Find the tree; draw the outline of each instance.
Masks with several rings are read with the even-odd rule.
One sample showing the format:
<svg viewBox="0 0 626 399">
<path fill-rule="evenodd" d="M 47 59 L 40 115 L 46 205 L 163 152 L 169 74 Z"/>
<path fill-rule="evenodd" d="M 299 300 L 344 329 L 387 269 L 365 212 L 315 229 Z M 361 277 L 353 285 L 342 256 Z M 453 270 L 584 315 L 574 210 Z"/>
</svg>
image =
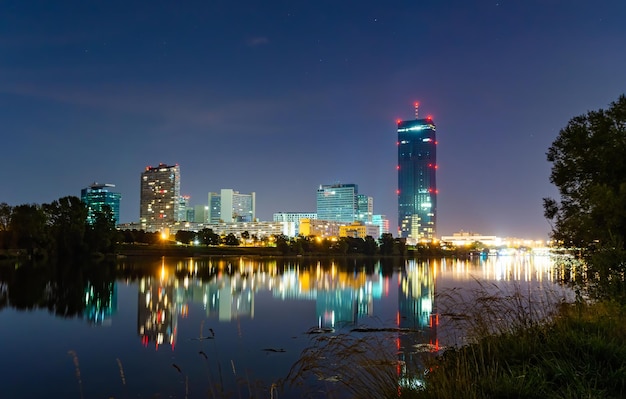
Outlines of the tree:
<svg viewBox="0 0 626 399">
<path fill-rule="evenodd" d="M 85 204 L 76 196 L 66 196 L 47 204 L 41 205 L 46 216 L 52 239 L 55 241 L 55 254 L 60 257 L 72 257 L 80 254 L 85 249 L 84 246 L 85 233 L 87 228 L 87 220 L 88 210 Z"/>
<path fill-rule="evenodd" d="M 373 237 L 369 235 L 365 237 L 364 243 L 364 253 L 367 255 L 375 255 L 378 249 L 378 245 L 376 241 Z"/>
<path fill-rule="evenodd" d="M 232 246 L 238 246 L 240 243 L 239 239 L 232 233 L 230 233 L 224 237 L 223 241 L 225 245 Z"/>
<path fill-rule="evenodd" d="M 288 237 L 282 234 L 274 235 L 274 239 L 276 247 L 283 255 L 288 253 L 290 249 L 289 241 Z"/>
<path fill-rule="evenodd" d="M 193 242 L 196 239 L 197 235 L 196 233 L 192 231 L 182 230 L 178 230 L 175 235 L 175 240 L 184 244 L 189 244 Z"/>
<path fill-rule="evenodd" d="M 588 247 L 592 245 L 624 247 L 626 240 L 626 156 L 626 96 L 622 95 L 616 102 L 611 103 L 608 110 L 591 111 L 584 115 L 574 117 L 561 131 L 547 152 L 547 160 L 553 164 L 549 181 L 559 189 L 560 201 L 550 198 L 543 198 L 544 214 L 552 223 L 552 238 L 569 246 Z"/>
<path fill-rule="evenodd" d="M 213 231 L 212 229 L 208 228 L 204 228 L 199 232 L 198 233 L 198 237 L 201 243 L 208 246 L 211 245 L 219 245 L 220 241 L 220 236 Z"/>
<path fill-rule="evenodd" d="M 9 204 L 2 202 L 4 203 L 0 203 L 0 231 L 5 232 L 3 231 L 8 231 L 11 219 L 12 209 L 12 207 L 8 205 Z"/>
<path fill-rule="evenodd" d="M 46 216 L 40 206 L 33 204 L 25 204 L 14 207 L 11 218 L 9 228 L 11 235 L 12 242 L 11 247 L 19 249 L 25 249 L 30 257 L 34 255 L 36 250 L 46 247 L 49 241 L 49 237 L 47 233 L 46 220 Z"/>
<path fill-rule="evenodd" d="M 389 255 L 393 254 L 394 244 L 394 239 L 391 233 L 383 233 L 379 239 L 380 247 L 380 254 L 383 255 Z"/>
<path fill-rule="evenodd" d="M 0 248 L 4 249 L 4 248 L 8 247 L 9 229 L 11 218 L 12 211 L 12 207 L 5 203 L 0 203 Z"/>
<path fill-rule="evenodd" d="M 94 211 L 93 223 L 89 225 L 85 234 L 85 240 L 88 246 L 89 252 L 114 253 L 118 237 L 118 231 L 116 230 L 115 223 L 114 213 L 109 205 L 103 205 L 101 211 Z"/>
</svg>

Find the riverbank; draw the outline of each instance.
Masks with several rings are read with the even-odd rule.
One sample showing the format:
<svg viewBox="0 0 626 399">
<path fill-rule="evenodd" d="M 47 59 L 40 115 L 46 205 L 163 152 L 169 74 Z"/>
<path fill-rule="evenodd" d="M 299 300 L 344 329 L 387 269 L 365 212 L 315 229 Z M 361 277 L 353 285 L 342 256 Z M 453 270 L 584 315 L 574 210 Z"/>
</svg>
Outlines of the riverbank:
<svg viewBox="0 0 626 399">
<path fill-rule="evenodd" d="M 583 398 L 622 398 L 626 396 L 626 310 L 624 306 L 610 301 L 591 303 L 562 304 L 548 322 L 542 323 L 521 317 L 510 330 L 474 336 L 472 343 L 462 347 L 449 349 L 427 363 L 429 372 L 424 376 L 424 388 L 404 393 L 402 397 L 417 398 Z M 485 315 L 472 314 L 467 317 L 478 317 L 472 323 L 478 324 L 488 321 Z"/>
</svg>

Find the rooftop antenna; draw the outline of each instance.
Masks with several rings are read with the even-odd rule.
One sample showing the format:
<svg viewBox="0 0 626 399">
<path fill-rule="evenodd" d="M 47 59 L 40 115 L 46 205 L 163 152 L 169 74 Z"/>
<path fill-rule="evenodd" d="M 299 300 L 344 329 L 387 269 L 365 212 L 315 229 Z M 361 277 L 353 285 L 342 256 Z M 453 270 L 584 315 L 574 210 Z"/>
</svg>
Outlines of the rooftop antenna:
<svg viewBox="0 0 626 399">
<path fill-rule="evenodd" d="M 418 114 L 419 102 L 415 102 L 414 104 L 415 110 L 415 119 L 418 119 Z"/>
</svg>

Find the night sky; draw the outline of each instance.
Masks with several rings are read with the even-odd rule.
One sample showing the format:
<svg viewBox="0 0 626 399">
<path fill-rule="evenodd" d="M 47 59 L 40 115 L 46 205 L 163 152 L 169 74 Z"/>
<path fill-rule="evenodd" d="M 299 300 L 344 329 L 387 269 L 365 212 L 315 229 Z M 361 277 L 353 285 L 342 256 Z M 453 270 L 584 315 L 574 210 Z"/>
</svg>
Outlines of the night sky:
<svg viewBox="0 0 626 399">
<path fill-rule="evenodd" d="M 395 236 L 397 223 L 396 120 L 414 118 L 413 102 L 420 101 L 420 117 L 432 116 L 438 128 L 438 235 L 446 235 L 460 230 L 506 236 L 546 239 L 550 226 L 543 216 L 542 197 L 555 196 L 545 152 L 571 117 L 607 106 L 626 90 L 626 0 L 357 1 L 67 1 L 3 0 L 0 4 L 0 125 L 2 157 L 0 201 L 13 205 L 49 202 L 67 195 L 80 195 L 80 190 L 94 182 L 115 184 L 122 196 L 121 223 L 139 220 L 140 175 L 147 165 L 180 164 L 182 194 L 191 195 L 191 205 L 206 203 L 208 192 L 228 188 L 257 195 L 257 218 L 270 221 L 274 212 L 315 212 L 315 192 L 320 184 L 356 183 L 360 193 L 374 197 L 374 213 L 388 215 Z"/>
</svg>

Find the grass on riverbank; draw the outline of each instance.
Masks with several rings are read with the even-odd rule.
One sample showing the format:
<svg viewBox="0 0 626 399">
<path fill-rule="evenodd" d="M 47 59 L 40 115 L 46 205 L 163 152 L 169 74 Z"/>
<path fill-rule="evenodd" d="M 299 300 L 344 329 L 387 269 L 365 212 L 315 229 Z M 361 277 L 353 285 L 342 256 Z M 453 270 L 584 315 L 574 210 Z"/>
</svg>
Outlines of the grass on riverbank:
<svg viewBox="0 0 626 399">
<path fill-rule="evenodd" d="M 535 322 L 526 318 L 506 331 L 485 332 L 469 344 L 456 349 L 449 349 L 440 356 L 428 362 L 429 372 L 425 375 L 425 389 L 405 393 L 402 397 L 419 398 L 621 398 L 626 395 L 626 311 L 623 305 L 610 302 L 562 304 L 547 323 Z M 473 313 L 479 325 L 485 321 L 484 315 Z"/>
</svg>

